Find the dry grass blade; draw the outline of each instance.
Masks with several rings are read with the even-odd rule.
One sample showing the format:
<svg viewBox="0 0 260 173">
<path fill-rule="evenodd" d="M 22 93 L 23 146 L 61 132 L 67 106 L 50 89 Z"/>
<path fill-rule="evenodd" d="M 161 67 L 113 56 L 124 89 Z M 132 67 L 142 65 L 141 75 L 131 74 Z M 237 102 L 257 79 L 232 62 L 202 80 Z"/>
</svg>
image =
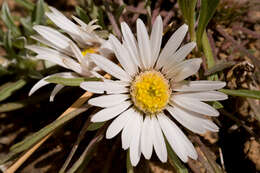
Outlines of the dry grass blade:
<svg viewBox="0 0 260 173">
<path fill-rule="evenodd" d="M 30 157 L 45 141 L 53 134 L 51 133 L 44 138 L 33 147 L 29 150 L 23 155 L 10 167 L 6 170 L 6 173 L 13 173 Z M 65 115 L 75 110 L 84 104 L 93 94 L 89 92 L 86 92 L 69 107 L 62 115 L 60 115 L 58 119 L 63 117 Z"/>
<path fill-rule="evenodd" d="M 95 137 L 92 139 L 86 148 L 83 153 L 80 157 L 74 164 L 67 172 L 69 173 L 73 173 L 77 171 L 80 167 L 82 164 L 83 163 L 85 162 L 85 165 L 90 159 L 90 157 L 89 157 L 93 150 L 96 146 L 96 144 L 100 142 L 103 138 L 104 137 L 105 129 L 107 128 L 108 124 L 107 122 L 102 128 L 97 131 L 99 132 L 97 132 Z"/>
<path fill-rule="evenodd" d="M 88 129 L 88 128 L 90 124 L 90 116 L 87 121 L 86 121 L 79 134 L 77 140 L 74 144 L 70 153 L 62 167 L 60 171 L 58 172 L 62 173 L 65 172 L 65 171 L 69 164 L 77 149 L 79 145 L 79 144 L 83 138 Z"/>
</svg>

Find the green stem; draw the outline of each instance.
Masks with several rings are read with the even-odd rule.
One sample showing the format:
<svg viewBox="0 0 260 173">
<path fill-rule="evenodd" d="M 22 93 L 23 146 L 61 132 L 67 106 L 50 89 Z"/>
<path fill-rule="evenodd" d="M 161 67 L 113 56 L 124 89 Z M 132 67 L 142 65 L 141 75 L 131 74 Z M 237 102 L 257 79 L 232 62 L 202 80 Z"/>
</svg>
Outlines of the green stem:
<svg viewBox="0 0 260 173">
<path fill-rule="evenodd" d="M 132 165 L 131 166 L 130 157 L 130 152 L 128 149 L 127 153 L 126 164 L 127 169 L 127 173 L 134 173 L 134 169 Z"/>
<path fill-rule="evenodd" d="M 197 0 L 193 0 L 190 2 L 191 4 L 190 8 L 191 7 L 189 18 L 188 21 L 189 19 L 189 31 L 191 39 L 191 41 L 197 42 L 196 41 L 195 26 L 195 12 L 196 4 Z"/>
</svg>

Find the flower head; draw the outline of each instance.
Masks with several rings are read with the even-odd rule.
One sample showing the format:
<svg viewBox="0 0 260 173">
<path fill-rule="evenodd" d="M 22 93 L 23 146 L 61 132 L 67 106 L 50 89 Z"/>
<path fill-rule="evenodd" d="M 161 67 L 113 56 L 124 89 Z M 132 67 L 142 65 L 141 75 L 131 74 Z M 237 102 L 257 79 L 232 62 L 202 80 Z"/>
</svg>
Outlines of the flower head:
<svg viewBox="0 0 260 173">
<path fill-rule="evenodd" d="M 139 18 L 137 21 L 137 41 L 126 23 L 121 23 L 121 28 L 123 35 L 123 43 L 121 44 L 119 40 L 111 34 L 110 39 L 116 56 L 122 68 L 111 61 L 100 55 L 94 54 L 90 55 L 92 59 L 99 67 L 119 80 L 107 80 L 96 82 L 82 82 L 81 87 L 88 91 L 101 94 L 105 92 L 105 95 L 90 99 L 89 104 L 104 108 L 94 115 L 91 120 L 93 122 L 103 122 L 115 118 L 109 126 L 106 132 L 106 138 L 112 138 L 122 131 L 121 136 L 123 149 L 130 149 L 130 159 L 133 166 L 137 165 L 142 152 L 146 159 L 150 159 L 153 149 L 154 149 L 159 159 L 163 162 L 167 162 L 167 152 L 164 135 L 172 148 L 182 161 L 186 162 L 188 158 L 197 159 L 197 153 L 192 144 L 185 135 L 171 119 L 172 118 L 176 120 L 191 131 L 202 134 L 209 130 L 216 132 L 219 128 L 206 116 L 218 116 L 219 114 L 217 110 L 202 101 L 209 101 L 222 100 L 228 97 L 224 94 L 215 90 L 219 89 L 225 86 L 225 82 L 215 81 L 185 81 L 186 78 L 198 72 L 202 60 L 199 58 L 184 60 L 186 57 L 196 45 L 193 41 L 179 48 L 182 41 L 186 34 L 188 28 L 185 24 L 178 29 L 171 37 L 162 50 L 161 47 L 163 28 L 162 19 L 158 16 L 153 26 L 150 38 L 144 24 Z"/>
<path fill-rule="evenodd" d="M 54 74 L 46 77 L 41 80 L 34 85 L 29 94 L 30 95 L 32 94 L 41 87 L 50 83 L 44 80 L 52 76 L 56 76 L 72 78 L 79 76 L 88 77 L 95 75 L 95 71 L 98 69 L 94 63 L 88 57 L 89 53 L 99 53 L 104 56 L 108 56 L 111 52 L 111 46 L 109 42 L 101 38 L 95 33 L 95 29 L 100 28 L 100 26 L 95 24 L 96 20 L 91 21 L 89 24 L 86 24 L 82 21 L 74 16 L 72 17 L 79 25 L 76 24 L 71 21 L 55 8 L 50 7 L 51 12 L 46 12 L 47 17 L 70 36 L 70 39 L 69 37 L 50 27 L 39 25 L 35 25 L 33 28 L 39 35 L 32 36 L 32 38 L 47 46 L 34 45 L 30 45 L 26 46 L 26 48 L 37 53 L 36 59 L 46 60 L 63 67 L 71 70 L 75 72 L 66 72 Z M 51 95 L 50 100 L 52 101 L 57 92 L 61 90 L 65 86 L 58 84 L 54 89 Z M 71 37 L 74 41 L 70 40 Z"/>
</svg>

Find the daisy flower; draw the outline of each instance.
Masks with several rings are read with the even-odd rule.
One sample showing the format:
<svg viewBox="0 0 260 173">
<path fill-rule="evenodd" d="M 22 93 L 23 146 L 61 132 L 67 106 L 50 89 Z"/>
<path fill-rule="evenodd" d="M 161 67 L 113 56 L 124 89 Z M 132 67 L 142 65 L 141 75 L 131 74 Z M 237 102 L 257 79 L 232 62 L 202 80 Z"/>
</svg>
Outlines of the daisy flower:
<svg viewBox="0 0 260 173">
<path fill-rule="evenodd" d="M 121 28 L 123 35 L 123 44 L 114 36 L 110 34 L 110 39 L 116 56 L 122 68 L 101 55 L 95 54 L 90 55 L 93 61 L 102 69 L 119 80 L 110 80 L 86 82 L 81 83 L 82 88 L 91 92 L 99 94 L 106 93 L 105 95 L 96 97 L 89 100 L 89 104 L 104 108 L 92 117 L 91 122 L 103 122 L 115 118 L 109 126 L 106 132 L 106 139 L 112 138 L 121 132 L 122 146 L 123 149 L 130 149 L 130 160 L 132 165 L 136 166 L 140 160 L 141 152 L 146 159 L 150 159 L 152 154 L 153 149 L 162 162 L 167 162 L 167 152 L 165 140 L 167 140 L 174 151 L 183 162 L 187 162 L 188 158 L 197 159 L 197 153 L 193 145 L 172 119 L 174 119 L 188 129 L 196 133 L 202 134 L 209 130 L 217 133 L 218 128 L 208 117 L 212 116 L 215 117 L 219 115 L 219 112 L 202 101 L 214 101 L 227 99 L 227 95 L 215 90 L 225 87 L 225 82 L 200 80 L 202 81 L 185 81 L 186 78 L 198 72 L 202 60 L 199 58 L 184 60 L 186 57 L 196 45 L 193 41 L 179 48 L 182 41 L 186 34 L 188 27 L 184 24 L 173 34 L 161 51 L 161 46 L 163 30 L 162 18 L 158 16 L 153 26 L 150 38 L 142 20 L 137 19 L 137 41 L 126 22 L 121 23 Z"/>
<path fill-rule="evenodd" d="M 52 62 L 58 65 L 71 70 L 75 72 L 66 72 L 54 74 L 46 77 L 37 82 L 30 91 L 28 95 L 31 95 L 37 90 L 43 86 L 44 86 L 50 83 L 44 80 L 52 76 L 58 76 L 68 78 L 72 78 L 80 76 L 87 77 L 93 76 L 98 69 L 94 63 L 88 58 L 88 54 L 98 52 L 104 56 L 108 56 L 111 52 L 111 46 L 109 42 L 101 38 L 95 33 L 95 29 L 100 28 L 100 26 L 95 24 L 96 20 L 91 21 L 89 24 L 86 24 L 82 21 L 74 16 L 71 17 L 80 25 L 75 24 L 71 21 L 55 8 L 49 7 L 52 12 L 46 12 L 46 16 L 55 24 L 66 33 L 71 37 L 69 38 L 69 37 L 50 27 L 40 25 L 36 25 L 32 28 L 39 34 L 31 37 L 32 38 L 47 46 L 31 45 L 26 46 L 26 48 L 37 53 L 36 59 L 45 60 Z M 58 83 L 55 87 L 50 96 L 50 101 L 53 101 L 54 97 L 64 86 Z M 74 40 L 73 42 L 70 38 Z"/>
</svg>

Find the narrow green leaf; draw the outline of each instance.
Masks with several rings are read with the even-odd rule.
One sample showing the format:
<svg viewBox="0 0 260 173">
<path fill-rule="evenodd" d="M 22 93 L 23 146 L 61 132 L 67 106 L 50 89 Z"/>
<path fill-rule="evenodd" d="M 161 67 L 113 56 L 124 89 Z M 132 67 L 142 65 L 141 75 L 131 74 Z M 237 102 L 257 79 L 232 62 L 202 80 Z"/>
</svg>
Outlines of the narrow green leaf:
<svg viewBox="0 0 260 173">
<path fill-rule="evenodd" d="M 204 72 L 204 75 L 207 76 L 211 75 L 215 73 L 217 73 L 227 68 L 229 68 L 236 64 L 236 62 L 232 61 L 224 61 L 223 63 L 223 61 L 219 63 L 210 68 Z"/>
<path fill-rule="evenodd" d="M 24 47 L 26 43 L 27 42 L 26 37 L 22 36 L 21 37 L 15 38 L 13 42 L 13 46 L 19 49 L 24 49 Z"/>
<path fill-rule="evenodd" d="M 99 14 L 98 9 L 101 7 L 96 6 L 93 0 L 90 0 L 92 1 L 88 4 L 90 5 L 86 7 L 90 10 L 88 14 L 89 14 L 89 16 L 93 19 L 97 19 Z"/>
<path fill-rule="evenodd" d="M 211 46 L 208 39 L 206 31 L 204 31 L 202 39 L 202 43 L 203 51 L 205 55 L 206 58 L 207 68 L 211 68 L 214 67 L 215 63 L 215 61 L 213 55 Z M 217 74 L 214 74 L 210 76 L 207 78 L 210 80 L 218 80 L 218 78 Z"/>
<path fill-rule="evenodd" d="M 4 1 L 3 5 L 2 3 L 1 17 L 3 21 L 7 27 L 7 28 L 11 30 L 14 35 L 14 36 L 18 36 L 22 34 L 21 33 L 19 29 L 15 24 L 12 16 L 11 16 L 9 8 L 7 3 Z"/>
<path fill-rule="evenodd" d="M 26 84 L 26 81 L 22 79 L 19 80 L 15 82 L 10 82 L 5 84 L 0 87 L 0 101 L 2 101 L 6 99 L 7 98 L 12 95 L 12 93 L 21 88 Z"/>
<path fill-rule="evenodd" d="M 29 136 L 22 141 L 12 146 L 10 150 L 12 151 L 4 158 L 4 159 L 0 161 L 0 165 L 1 164 L 7 161 L 15 156 L 20 153 L 27 150 L 33 146 L 42 139 L 46 136 L 52 132 L 56 129 L 67 123 L 67 122 L 80 114 L 85 111 L 91 106 L 88 105 L 86 105 L 79 108 L 72 112 L 67 114 L 61 118 L 56 120 L 43 128 L 37 132 L 30 136 Z"/>
<path fill-rule="evenodd" d="M 165 138 L 167 150 L 168 154 L 169 162 L 175 169 L 177 172 L 178 173 L 188 173 L 188 171 L 186 167 L 182 163 L 179 159 L 178 157 L 172 149 L 167 140 Z"/>
<path fill-rule="evenodd" d="M 182 13 L 183 17 L 185 21 L 188 25 L 189 26 L 189 30 L 190 36 L 192 41 L 196 41 L 195 28 L 195 11 L 197 0 L 178 0 L 178 3 Z"/>
<path fill-rule="evenodd" d="M 199 17 L 199 19 L 197 31 L 196 33 L 197 45 L 199 49 L 200 51 L 201 49 L 201 42 L 203 33 L 205 30 L 207 25 L 213 16 L 216 10 L 217 6 L 219 2 L 219 0 L 201 0 L 201 7 Z"/>
<path fill-rule="evenodd" d="M 1 65 L 0 66 L 0 77 L 4 76 L 5 75 L 9 75 L 13 73 L 14 72 L 12 72 L 6 68 Z"/>
<path fill-rule="evenodd" d="M 98 23 L 101 27 L 102 28 L 106 28 L 107 26 L 105 24 L 104 20 L 104 16 L 102 8 L 98 8 L 98 15 L 97 20 L 98 18 Z"/>
<path fill-rule="evenodd" d="M 25 18 L 20 18 L 20 21 L 25 31 L 25 35 L 29 36 L 33 34 L 35 32 L 32 27 L 34 26 L 32 25 L 31 21 L 32 23 L 31 18 L 32 17 L 28 16 Z"/>
<path fill-rule="evenodd" d="M 221 89 L 218 91 L 220 91 L 228 95 L 234 96 L 245 97 L 256 99 L 260 99 L 260 91 L 258 90 L 251 90 L 241 89 L 237 90 L 227 89 Z"/>
<path fill-rule="evenodd" d="M 2 41 L 4 36 L 4 33 L 2 29 L 0 27 L 0 41 Z"/>
<path fill-rule="evenodd" d="M 73 157 L 77 150 L 79 145 L 82 140 L 83 139 L 84 139 L 86 133 L 91 122 L 90 123 L 90 118 L 88 118 L 87 121 L 86 120 L 80 132 L 79 133 L 79 134 L 75 143 L 74 143 L 69 155 L 66 159 L 66 160 L 62 167 L 59 171 L 59 173 L 64 173 L 69 165 Z"/>
<path fill-rule="evenodd" d="M 127 154 L 126 163 L 127 173 L 134 173 L 134 169 L 130 161 L 130 152 L 128 149 Z"/>
<path fill-rule="evenodd" d="M 31 11 L 33 11 L 35 5 L 31 2 L 27 0 L 15 0 L 17 3 L 21 5 L 27 9 Z"/>
<path fill-rule="evenodd" d="M 42 0 L 38 0 L 37 3 L 36 8 L 35 6 L 35 11 L 33 15 L 33 21 L 34 21 L 33 23 L 37 25 L 40 24 L 43 19 L 44 15 L 44 10 L 45 12 L 44 7 L 44 1 Z"/>
<path fill-rule="evenodd" d="M 23 108 L 26 104 L 21 102 L 12 102 L 8 103 L 0 104 L 0 113 L 12 111 Z"/>
<path fill-rule="evenodd" d="M 89 23 L 90 21 L 89 17 L 86 12 L 86 11 L 81 8 L 82 7 L 76 6 L 75 9 L 76 13 L 80 19 L 86 23 Z"/>
<path fill-rule="evenodd" d="M 10 59 L 14 59 L 14 57 L 12 57 L 16 54 L 15 53 L 13 49 L 12 39 L 12 35 L 11 30 L 7 30 L 9 31 L 5 32 L 3 39 L 3 45 L 5 49 L 9 56 L 5 56 Z"/>
<path fill-rule="evenodd" d="M 81 83 L 87 81 L 100 81 L 100 79 L 98 78 L 80 78 L 82 77 L 74 78 L 66 78 L 54 76 L 55 77 L 51 77 L 45 80 L 46 81 L 52 83 L 61 84 L 67 86 L 79 86 L 80 84 Z"/>
<path fill-rule="evenodd" d="M 90 124 L 88 128 L 86 129 L 89 131 L 94 131 L 102 127 L 105 123 L 106 122 L 96 122 L 98 123 L 94 123 Z"/>
<path fill-rule="evenodd" d="M 216 101 L 212 102 L 211 105 L 216 109 L 220 109 L 225 107 L 220 103 L 221 102 Z"/>
<path fill-rule="evenodd" d="M 104 136 L 105 128 L 101 128 L 96 134 L 94 138 L 93 138 L 85 149 L 84 151 L 79 158 L 67 172 L 68 173 L 73 173 L 77 171 L 81 172 L 85 172 L 84 169 L 88 163 L 91 159 L 95 150 L 97 147 L 98 143 L 102 140 Z"/>
</svg>

